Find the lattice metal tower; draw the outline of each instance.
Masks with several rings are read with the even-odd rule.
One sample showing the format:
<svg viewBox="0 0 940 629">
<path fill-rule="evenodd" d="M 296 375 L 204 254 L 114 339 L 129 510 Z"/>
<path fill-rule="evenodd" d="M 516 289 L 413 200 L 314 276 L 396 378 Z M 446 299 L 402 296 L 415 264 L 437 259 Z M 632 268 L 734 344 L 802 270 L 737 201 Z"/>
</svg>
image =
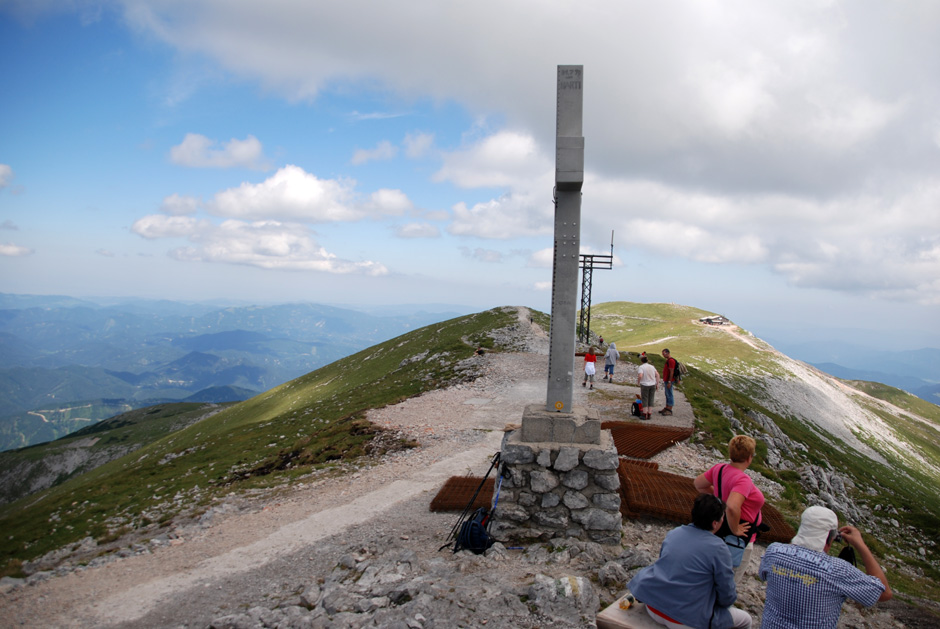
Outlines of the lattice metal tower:
<svg viewBox="0 0 940 629">
<path fill-rule="evenodd" d="M 582 271 L 581 298 L 581 306 L 578 329 L 578 337 L 581 342 L 590 343 L 591 298 L 593 274 L 594 269 L 608 270 L 612 269 L 613 255 L 613 241 L 614 233 L 612 230 L 611 239 L 611 255 L 587 254 L 580 254 L 580 267 Z"/>
</svg>

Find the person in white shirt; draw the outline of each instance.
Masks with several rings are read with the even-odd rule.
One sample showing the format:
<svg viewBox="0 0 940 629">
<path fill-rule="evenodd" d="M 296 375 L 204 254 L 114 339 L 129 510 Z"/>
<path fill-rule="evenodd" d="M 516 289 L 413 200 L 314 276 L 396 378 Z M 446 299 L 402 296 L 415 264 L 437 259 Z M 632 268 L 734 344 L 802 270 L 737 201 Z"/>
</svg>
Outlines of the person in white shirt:
<svg viewBox="0 0 940 629">
<path fill-rule="evenodd" d="M 651 420 L 651 414 L 655 399 L 655 393 L 659 385 L 660 379 L 659 373 L 653 365 L 649 363 L 648 359 L 645 355 L 641 357 L 641 364 L 638 370 L 637 384 L 640 387 L 643 406 L 644 419 Z"/>
</svg>

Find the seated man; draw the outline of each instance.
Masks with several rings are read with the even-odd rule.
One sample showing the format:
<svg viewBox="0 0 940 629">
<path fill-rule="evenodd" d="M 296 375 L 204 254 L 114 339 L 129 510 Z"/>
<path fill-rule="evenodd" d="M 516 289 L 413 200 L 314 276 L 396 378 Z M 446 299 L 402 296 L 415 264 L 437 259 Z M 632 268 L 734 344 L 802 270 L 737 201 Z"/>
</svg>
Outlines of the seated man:
<svg viewBox="0 0 940 629">
<path fill-rule="evenodd" d="M 848 526 L 839 528 L 836 514 L 828 508 L 813 505 L 803 512 L 798 533 L 789 544 L 774 543 L 769 546 L 762 559 L 758 575 L 767 582 L 766 600 L 761 627 L 767 629 L 813 627 L 823 629 L 836 628 L 841 612 L 842 604 L 848 597 L 866 606 L 892 598 L 892 593 L 884 574 L 856 527 Z M 867 575 L 848 562 L 828 555 L 832 543 L 839 534 L 858 554 L 865 568 Z"/>
<path fill-rule="evenodd" d="M 692 524 L 676 528 L 668 533 L 662 545 L 660 557 L 654 564 L 643 569 L 627 585 L 636 599 L 645 603 L 648 613 L 657 623 L 670 627 L 682 627 L 722 629 L 726 628 L 747 629 L 751 627 L 751 617 L 744 611 L 731 607 L 737 596 L 730 553 L 724 541 L 715 535 L 723 521 L 725 507 L 721 500 L 710 494 L 700 494 L 695 499 L 692 511 Z"/>
</svg>

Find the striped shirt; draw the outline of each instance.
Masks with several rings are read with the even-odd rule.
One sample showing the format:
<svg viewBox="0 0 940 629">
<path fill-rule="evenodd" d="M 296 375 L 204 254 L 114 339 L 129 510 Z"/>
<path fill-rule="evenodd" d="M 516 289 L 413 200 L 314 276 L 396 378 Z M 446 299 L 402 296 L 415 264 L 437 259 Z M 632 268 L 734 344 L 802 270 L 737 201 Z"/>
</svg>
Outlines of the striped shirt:
<svg viewBox="0 0 940 629">
<path fill-rule="evenodd" d="M 769 546 L 762 559 L 759 570 L 759 577 L 767 582 L 766 599 L 762 620 L 761 629 L 799 629 L 810 627 L 821 629 L 836 629 L 843 602 L 848 598 L 856 601 L 865 606 L 870 606 L 877 602 L 886 587 L 877 577 L 870 576 L 843 560 L 821 552 L 790 544 L 773 543 Z"/>
</svg>

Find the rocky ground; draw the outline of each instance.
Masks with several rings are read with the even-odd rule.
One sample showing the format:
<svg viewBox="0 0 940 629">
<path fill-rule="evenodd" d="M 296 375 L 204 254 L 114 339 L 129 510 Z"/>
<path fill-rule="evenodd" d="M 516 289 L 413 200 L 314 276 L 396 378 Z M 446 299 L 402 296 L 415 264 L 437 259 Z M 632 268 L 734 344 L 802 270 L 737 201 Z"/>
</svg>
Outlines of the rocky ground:
<svg viewBox="0 0 940 629">
<path fill-rule="evenodd" d="M 656 559 L 661 540 L 673 524 L 652 520 L 625 521 L 622 547 L 610 548 L 566 538 L 519 548 L 497 544 L 484 556 L 440 550 L 458 515 L 429 512 L 428 504 L 449 476 L 484 474 L 499 446 L 505 425 L 519 423 L 524 405 L 544 401 L 548 340 L 522 310 L 515 334 L 520 353 L 488 354 L 478 359 L 483 376 L 473 382 L 437 391 L 370 413 L 370 420 L 417 440 L 421 446 L 349 468 L 343 476 L 311 477 L 290 487 L 222 500 L 201 518 L 177 523 L 171 531 L 93 560 L 93 547 L 60 554 L 25 581 L 6 579 L 0 586 L 0 625 L 7 627 L 381 627 L 592 627 L 595 612 L 624 593 L 624 585 L 637 569 Z M 635 392 L 629 370 L 622 364 L 613 384 L 599 380 L 594 391 L 575 386 L 575 404 L 597 407 L 603 418 L 625 417 Z M 866 611 L 846 604 L 839 627 L 928 627 L 937 623 L 903 604 L 893 603 Z M 663 469 L 692 477 L 720 459 L 717 452 L 681 443 L 656 457 Z M 761 549 L 740 591 L 738 604 L 759 620 L 764 588 L 754 575 Z M 693 421 L 691 409 L 679 394 L 675 416 L 653 421 L 687 426 Z M 771 500 L 778 488 L 765 479 L 756 479 Z"/>
</svg>

